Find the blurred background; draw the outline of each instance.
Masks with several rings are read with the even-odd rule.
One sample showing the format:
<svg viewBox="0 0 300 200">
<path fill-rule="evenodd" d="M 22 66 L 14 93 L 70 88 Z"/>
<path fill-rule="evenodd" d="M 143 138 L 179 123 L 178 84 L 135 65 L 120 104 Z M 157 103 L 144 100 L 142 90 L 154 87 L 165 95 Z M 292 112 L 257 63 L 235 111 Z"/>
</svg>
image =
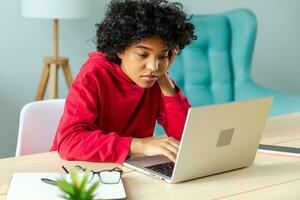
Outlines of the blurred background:
<svg viewBox="0 0 300 200">
<path fill-rule="evenodd" d="M 19 122 L 19 116 L 22 106 L 35 100 L 36 91 L 39 83 L 43 66 L 43 57 L 53 54 L 53 21 L 48 19 L 41 19 L 23 18 L 21 14 L 21 0 L 2 0 L 0 6 L 0 158 L 12 156 L 15 154 Z M 258 22 L 258 30 L 255 49 L 252 64 L 252 73 L 255 81 L 260 84 L 271 88 L 296 94 L 300 94 L 300 81 L 299 77 L 300 71 L 300 25 L 299 21 L 300 1 L 296 0 L 262 0 L 179 0 L 185 7 L 188 14 L 212 14 L 230 10 L 236 8 L 249 8 L 256 14 Z M 96 30 L 95 25 L 103 19 L 105 7 L 109 0 L 91 0 L 91 9 L 88 18 L 72 20 L 60 20 L 59 28 L 60 56 L 67 56 L 70 60 L 71 69 L 75 78 L 88 53 L 97 49 L 94 43 Z M 67 88 L 65 80 L 60 69 L 59 80 L 59 98 L 66 98 Z"/>
</svg>

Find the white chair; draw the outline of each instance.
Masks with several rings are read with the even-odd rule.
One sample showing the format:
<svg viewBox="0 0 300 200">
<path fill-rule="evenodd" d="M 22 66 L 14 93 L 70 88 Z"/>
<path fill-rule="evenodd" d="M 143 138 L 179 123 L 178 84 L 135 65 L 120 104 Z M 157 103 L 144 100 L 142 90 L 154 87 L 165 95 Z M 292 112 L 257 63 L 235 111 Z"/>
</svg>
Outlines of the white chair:
<svg viewBox="0 0 300 200">
<path fill-rule="evenodd" d="M 33 102 L 25 105 L 22 109 L 20 115 L 19 129 L 17 145 L 16 150 L 16 156 L 47 152 L 50 150 L 58 124 L 64 109 L 65 99 L 52 99 L 50 100 L 46 100 Z"/>
</svg>

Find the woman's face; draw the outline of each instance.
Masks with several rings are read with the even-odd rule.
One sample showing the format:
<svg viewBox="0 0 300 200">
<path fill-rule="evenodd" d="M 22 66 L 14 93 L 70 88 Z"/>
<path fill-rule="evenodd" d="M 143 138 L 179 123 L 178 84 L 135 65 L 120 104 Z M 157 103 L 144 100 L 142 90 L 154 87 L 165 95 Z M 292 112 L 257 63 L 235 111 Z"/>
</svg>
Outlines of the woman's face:
<svg viewBox="0 0 300 200">
<path fill-rule="evenodd" d="M 154 37 L 145 39 L 139 42 L 133 44 L 129 47 L 124 50 L 123 52 L 118 54 L 118 55 L 121 60 L 121 67 L 125 74 L 133 81 L 139 86 L 143 88 L 151 88 L 160 76 L 167 72 L 170 60 L 169 54 L 169 50 L 162 40 L 157 36 Z"/>
</svg>

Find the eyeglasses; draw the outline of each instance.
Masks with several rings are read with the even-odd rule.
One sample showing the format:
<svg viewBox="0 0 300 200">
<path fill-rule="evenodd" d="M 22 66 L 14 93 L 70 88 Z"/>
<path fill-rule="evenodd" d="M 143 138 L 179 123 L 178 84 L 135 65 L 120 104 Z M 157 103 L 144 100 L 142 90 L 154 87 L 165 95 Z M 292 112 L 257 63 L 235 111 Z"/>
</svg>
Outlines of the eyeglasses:
<svg viewBox="0 0 300 200">
<path fill-rule="evenodd" d="M 75 168 L 89 174 L 88 178 L 89 176 L 88 182 L 90 182 L 95 181 L 95 177 L 99 176 L 98 177 L 101 182 L 105 184 L 116 184 L 120 182 L 121 176 L 123 174 L 123 170 L 118 167 L 116 167 L 112 169 L 97 171 L 96 171 L 81 167 L 80 165 L 76 165 Z"/>
</svg>

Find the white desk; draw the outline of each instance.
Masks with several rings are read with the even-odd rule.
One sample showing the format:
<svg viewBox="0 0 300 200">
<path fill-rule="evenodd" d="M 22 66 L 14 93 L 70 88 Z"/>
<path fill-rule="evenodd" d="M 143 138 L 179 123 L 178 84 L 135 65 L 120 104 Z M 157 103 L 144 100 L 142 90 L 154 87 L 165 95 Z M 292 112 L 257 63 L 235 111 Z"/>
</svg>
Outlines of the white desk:
<svg viewBox="0 0 300 200">
<path fill-rule="evenodd" d="M 129 199 L 194 199 L 237 199 L 266 199 L 279 200 L 300 199 L 300 159 L 295 157 L 258 153 L 253 166 L 239 170 L 177 184 L 168 184 L 123 167 L 124 170 L 128 172 L 123 175 L 123 179 L 127 194 Z M 4 200 L 8 188 L 11 175 L 14 172 L 40 172 L 44 171 L 63 172 L 61 168 L 62 164 L 69 166 L 77 164 L 94 169 L 107 169 L 117 165 L 113 163 L 99 163 L 71 161 L 67 161 L 61 160 L 56 152 L 39 154 L 14 158 L 0 159 L 0 200 Z M 271 144 L 291 144 L 297 146 L 300 140 L 300 113 L 296 114 L 282 116 L 269 119 L 263 137 L 262 143 Z"/>
</svg>

